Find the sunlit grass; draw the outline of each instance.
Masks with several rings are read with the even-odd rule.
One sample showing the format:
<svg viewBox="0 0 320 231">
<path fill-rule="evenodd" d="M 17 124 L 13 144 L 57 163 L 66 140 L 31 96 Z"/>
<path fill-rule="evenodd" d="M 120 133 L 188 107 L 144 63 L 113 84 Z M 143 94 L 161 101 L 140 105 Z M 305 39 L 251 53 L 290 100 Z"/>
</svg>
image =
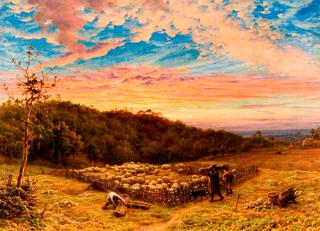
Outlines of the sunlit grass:
<svg viewBox="0 0 320 231">
<path fill-rule="evenodd" d="M 308 230 L 314 231 L 319 230 L 320 224 L 320 172 L 314 171 L 316 167 L 309 171 L 305 169 L 295 170 L 281 169 L 274 170 L 268 169 L 260 169 L 260 174 L 248 181 L 241 184 L 234 188 L 234 195 L 226 196 L 224 201 L 218 201 L 211 203 L 207 202 L 208 198 L 200 202 L 193 202 L 174 208 L 166 208 L 154 205 L 148 210 L 128 209 L 127 215 L 122 218 L 115 218 L 112 214 L 112 210 L 101 210 L 106 198 L 106 192 L 88 189 L 89 185 L 70 178 L 54 176 L 49 174 L 52 169 L 40 166 L 28 166 L 27 170 L 37 181 L 39 186 L 38 193 L 39 202 L 38 206 L 41 211 L 47 204 L 49 207 L 44 219 L 48 230 L 135 230 L 147 231 L 152 230 L 190 230 L 194 231 L 211 230 L 219 230 L 223 231 L 236 230 Z M 290 204 L 284 208 L 277 207 L 262 212 L 244 209 L 245 204 L 258 198 L 267 199 L 267 193 L 271 191 L 280 190 L 290 186 L 299 187 L 303 194 L 297 198 L 298 204 Z M 0 173 L 18 173 L 18 165 L 1 165 Z M 64 200 L 73 201 L 76 205 L 69 208 L 59 206 L 59 202 Z M 241 194 L 237 211 L 234 210 L 238 193 Z M 7 226 L 5 230 L 10 230 Z"/>
</svg>

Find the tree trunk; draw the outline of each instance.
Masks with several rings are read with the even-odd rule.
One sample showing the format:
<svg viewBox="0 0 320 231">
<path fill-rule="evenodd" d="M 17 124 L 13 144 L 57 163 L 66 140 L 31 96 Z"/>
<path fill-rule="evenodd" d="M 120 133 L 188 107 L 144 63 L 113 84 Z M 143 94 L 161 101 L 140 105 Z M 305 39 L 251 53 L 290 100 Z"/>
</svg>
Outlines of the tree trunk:
<svg viewBox="0 0 320 231">
<path fill-rule="evenodd" d="M 30 129 L 29 131 L 30 122 L 31 108 L 29 107 L 28 106 L 25 121 L 25 125 L 24 138 L 23 143 L 24 141 L 23 148 L 23 156 L 20 169 L 18 178 L 17 183 L 17 187 L 21 187 L 22 183 L 22 179 L 24 175 L 26 166 L 27 164 L 29 153 Z"/>
<path fill-rule="evenodd" d="M 59 163 L 59 153 L 58 150 L 57 152 L 55 148 L 53 152 L 54 154 L 54 162 L 57 166 Z"/>
</svg>

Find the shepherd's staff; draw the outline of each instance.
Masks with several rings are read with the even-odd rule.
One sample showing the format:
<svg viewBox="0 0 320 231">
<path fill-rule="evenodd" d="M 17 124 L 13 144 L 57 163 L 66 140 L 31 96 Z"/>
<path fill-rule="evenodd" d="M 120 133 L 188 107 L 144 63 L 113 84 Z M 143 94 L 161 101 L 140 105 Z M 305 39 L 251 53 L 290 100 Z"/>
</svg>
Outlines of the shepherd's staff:
<svg viewBox="0 0 320 231">
<path fill-rule="evenodd" d="M 235 208 L 234 210 L 237 211 L 238 204 L 241 194 L 239 194 L 241 193 L 237 194 L 237 198 Z"/>
</svg>

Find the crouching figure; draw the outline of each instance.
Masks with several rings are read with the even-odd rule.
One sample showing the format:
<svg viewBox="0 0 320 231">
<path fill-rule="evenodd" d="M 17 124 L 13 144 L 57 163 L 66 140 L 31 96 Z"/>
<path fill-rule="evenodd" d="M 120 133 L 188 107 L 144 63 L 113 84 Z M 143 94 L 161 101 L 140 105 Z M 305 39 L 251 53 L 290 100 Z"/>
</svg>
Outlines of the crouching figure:
<svg viewBox="0 0 320 231">
<path fill-rule="evenodd" d="M 113 205 L 113 209 L 117 209 L 115 208 L 117 207 L 119 203 L 121 203 L 126 206 L 127 206 L 126 198 L 127 200 L 129 196 L 125 195 L 122 197 L 118 194 L 114 192 L 110 192 L 107 196 L 107 199 L 105 205 L 104 204 L 103 209 L 107 209 L 110 204 Z"/>
</svg>

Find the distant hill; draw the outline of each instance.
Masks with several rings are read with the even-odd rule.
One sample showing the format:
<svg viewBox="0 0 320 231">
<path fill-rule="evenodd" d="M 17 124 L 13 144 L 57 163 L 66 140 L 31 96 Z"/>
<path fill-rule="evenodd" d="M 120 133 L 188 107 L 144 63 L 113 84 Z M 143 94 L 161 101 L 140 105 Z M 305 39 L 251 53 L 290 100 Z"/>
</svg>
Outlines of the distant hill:
<svg viewBox="0 0 320 231">
<path fill-rule="evenodd" d="M 33 129 L 34 137 L 31 150 L 31 158 L 48 160 L 55 163 L 68 165 L 87 160 L 114 164 L 132 161 L 159 163 L 178 161 L 194 160 L 209 155 L 215 155 L 222 153 L 239 151 L 244 139 L 239 135 L 224 131 L 204 130 L 199 128 L 187 126 L 179 121 L 172 121 L 150 110 L 134 113 L 123 110 L 118 110 L 102 112 L 86 106 L 65 102 L 52 101 L 41 105 L 36 116 L 36 124 Z M 19 157 L 22 151 L 21 139 L 23 132 L 23 111 L 13 104 L 5 103 L 0 106 L 0 153 L 12 158 Z"/>
<path fill-rule="evenodd" d="M 281 130 L 261 130 L 263 136 L 268 137 L 274 137 L 275 140 L 282 141 L 296 141 L 300 138 L 297 137 L 297 133 L 300 132 L 302 136 L 300 139 L 306 138 L 310 133 L 311 129 L 283 129 Z M 244 137 L 250 137 L 255 134 L 256 131 L 234 131 L 234 133 L 240 135 Z"/>
</svg>

